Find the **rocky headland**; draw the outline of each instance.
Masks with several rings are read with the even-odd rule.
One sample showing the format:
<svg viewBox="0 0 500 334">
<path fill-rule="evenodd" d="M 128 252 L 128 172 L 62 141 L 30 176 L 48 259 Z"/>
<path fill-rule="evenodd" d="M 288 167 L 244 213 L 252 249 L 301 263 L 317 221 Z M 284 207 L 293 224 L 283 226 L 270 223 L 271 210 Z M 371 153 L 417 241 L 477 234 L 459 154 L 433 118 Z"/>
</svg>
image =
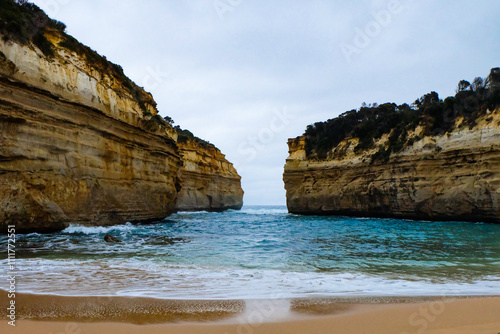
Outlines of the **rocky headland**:
<svg viewBox="0 0 500 334">
<path fill-rule="evenodd" d="M 411 105 L 387 103 L 382 105 L 363 105 L 360 109 L 347 112 L 336 118 L 309 126 L 304 135 L 289 140 L 289 156 L 285 164 L 284 179 L 287 196 L 287 205 L 290 212 L 298 214 L 340 215 L 405 218 L 413 219 L 500 222 L 500 69 L 492 69 L 487 79 L 477 78 L 471 83 L 461 80 L 455 96 L 441 100 L 435 91 L 423 96 Z"/>
<path fill-rule="evenodd" d="M 29 231 L 43 232 L 63 229 L 70 224 L 95 225 L 110 225 L 128 222 L 144 222 L 160 220 L 188 204 L 190 210 L 220 209 L 241 207 L 243 194 L 237 173 L 232 166 L 214 146 L 210 150 L 192 145 L 177 145 L 177 132 L 170 118 L 160 116 L 153 97 L 126 77 L 121 67 L 112 63 L 64 32 L 64 24 L 50 19 L 35 4 L 21 4 L 7 0 L 0 5 L 0 227 L 3 232 L 9 224 L 15 225 L 18 232 Z M 221 168 L 202 168 L 207 155 L 211 157 L 208 162 Z M 202 167 L 192 168 L 191 154 L 196 156 L 194 164 Z M 207 203 L 202 197 L 214 199 Z"/>
</svg>

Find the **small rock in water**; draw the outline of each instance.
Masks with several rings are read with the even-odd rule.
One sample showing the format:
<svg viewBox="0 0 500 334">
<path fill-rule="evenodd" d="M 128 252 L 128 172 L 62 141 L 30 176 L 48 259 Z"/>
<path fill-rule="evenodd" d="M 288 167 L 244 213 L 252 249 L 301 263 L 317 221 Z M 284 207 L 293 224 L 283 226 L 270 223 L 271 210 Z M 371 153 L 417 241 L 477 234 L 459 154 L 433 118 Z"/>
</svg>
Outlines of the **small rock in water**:
<svg viewBox="0 0 500 334">
<path fill-rule="evenodd" d="M 114 243 L 121 242 L 121 240 L 115 237 L 110 235 L 111 234 L 106 234 L 104 238 L 105 241 L 109 243 Z"/>
</svg>

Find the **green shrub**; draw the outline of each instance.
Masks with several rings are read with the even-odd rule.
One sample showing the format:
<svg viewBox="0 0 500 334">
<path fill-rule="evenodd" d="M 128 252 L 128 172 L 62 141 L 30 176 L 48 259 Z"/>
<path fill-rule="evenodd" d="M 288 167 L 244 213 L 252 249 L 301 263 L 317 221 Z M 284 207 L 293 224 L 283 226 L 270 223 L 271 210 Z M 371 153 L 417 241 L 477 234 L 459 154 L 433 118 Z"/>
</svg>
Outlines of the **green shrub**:
<svg viewBox="0 0 500 334">
<path fill-rule="evenodd" d="M 179 127 L 178 125 L 174 127 L 178 135 L 177 143 L 187 143 L 188 141 L 192 141 L 199 145 L 200 146 L 206 148 L 215 148 L 215 146 L 209 142 L 199 138 L 195 136 L 188 130 L 184 130 Z"/>
<path fill-rule="evenodd" d="M 54 56 L 54 52 L 52 44 L 46 39 L 42 32 L 38 32 L 32 39 L 33 43 L 47 56 L 52 57 Z"/>
<path fill-rule="evenodd" d="M 0 32 L 3 36 L 4 41 L 10 40 L 24 44 L 32 43 L 40 49 L 46 56 L 51 57 L 54 55 L 53 45 L 44 35 L 47 29 L 54 29 L 63 32 L 66 28 L 64 23 L 51 19 L 37 6 L 31 3 L 25 2 L 19 3 L 12 0 L 0 0 Z"/>
<path fill-rule="evenodd" d="M 162 126 L 166 126 L 167 123 L 166 122 L 161 115 L 158 114 L 152 117 L 152 118 L 158 125 Z"/>
<path fill-rule="evenodd" d="M 391 151 L 386 149 L 384 146 L 380 146 L 378 151 L 374 154 L 372 155 L 371 159 L 371 163 L 373 163 L 377 161 L 381 161 L 386 162 L 390 157 Z"/>
</svg>

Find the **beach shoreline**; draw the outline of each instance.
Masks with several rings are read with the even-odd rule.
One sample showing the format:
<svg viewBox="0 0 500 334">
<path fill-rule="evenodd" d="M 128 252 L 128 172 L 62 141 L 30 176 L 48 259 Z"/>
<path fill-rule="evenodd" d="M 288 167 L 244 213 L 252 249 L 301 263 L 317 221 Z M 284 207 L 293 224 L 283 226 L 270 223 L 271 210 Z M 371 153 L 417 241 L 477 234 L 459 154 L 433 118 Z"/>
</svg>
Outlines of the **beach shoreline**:
<svg viewBox="0 0 500 334">
<path fill-rule="evenodd" d="M 433 333 L 481 333 L 496 334 L 500 332 L 500 296 L 482 296 L 360 297 L 329 297 L 265 300 L 175 300 L 133 297 L 68 297 L 48 295 L 16 294 L 17 309 L 15 326 L 10 326 L 3 307 L 0 328 L 1 333 L 80 333 L 112 333 L 129 334 L 146 332 L 151 333 L 317 333 Z M 2 307 L 8 302 L 5 291 L 1 291 L 0 300 Z"/>
</svg>

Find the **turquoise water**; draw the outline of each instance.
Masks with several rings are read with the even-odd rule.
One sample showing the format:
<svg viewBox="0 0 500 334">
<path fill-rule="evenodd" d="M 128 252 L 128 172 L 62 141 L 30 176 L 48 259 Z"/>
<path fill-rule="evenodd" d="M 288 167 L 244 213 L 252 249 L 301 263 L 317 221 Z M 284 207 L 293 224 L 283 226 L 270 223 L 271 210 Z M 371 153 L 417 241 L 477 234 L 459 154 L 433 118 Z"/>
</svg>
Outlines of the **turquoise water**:
<svg viewBox="0 0 500 334">
<path fill-rule="evenodd" d="M 500 293 L 500 225 L 458 222 L 424 222 L 390 219 L 301 216 L 288 214 L 285 207 L 255 206 L 222 213 L 178 213 L 157 224 L 147 225 L 124 225 L 112 227 L 87 227 L 73 226 L 59 233 L 44 235 L 35 234 L 19 235 L 17 241 L 18 289 L 25 292 L 48 293 L 64 295 L 120 295 L 194 299 L 249 298 L 364 295 L 463 295 L 496 294 Z M 122 243 L 110 244 L 103 241 L 106 232 L 120 239 Z M 6 238 L 2 238 L 2 250 L 6 249 Z M 5 255 L 0 265 L 6 267 Z"/>
</svg>

